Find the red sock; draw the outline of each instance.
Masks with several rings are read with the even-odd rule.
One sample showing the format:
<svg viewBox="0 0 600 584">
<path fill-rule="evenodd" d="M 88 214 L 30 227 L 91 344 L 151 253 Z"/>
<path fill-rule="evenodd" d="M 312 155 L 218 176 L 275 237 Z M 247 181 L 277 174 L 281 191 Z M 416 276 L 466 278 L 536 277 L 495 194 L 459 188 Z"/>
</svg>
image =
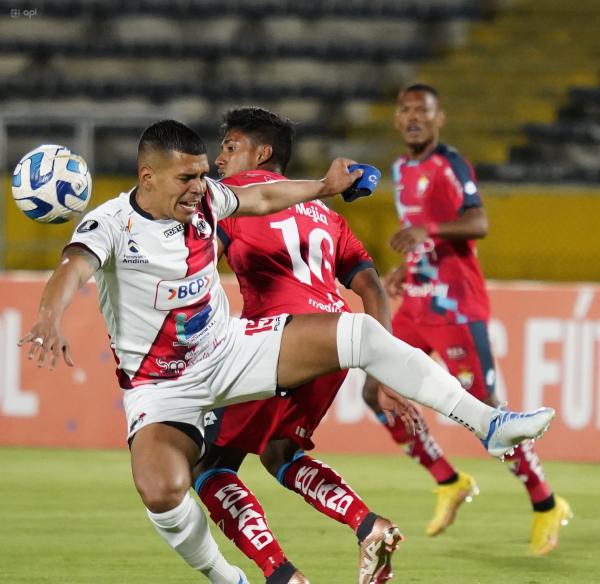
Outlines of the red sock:
<svg viewBox="0 0 600 584">
<path fill-rule="evenodd" d="M 531 441 L 526 441 L 515 448 L 514 454 L 505 456 L 510 471 L 523 482 L 528 492 L 531 502 L 535 504 L 547 499 L 552 495 L 552 491 L 546 482 L 539 458 L 535 451 Z"/>
<path fill-rule="evenodd" d="M 413 435 L 409 434 L 400 420 L 396 420 L 395 426 L 390 426 L 383 420 L 384 426 L 388 431 L 394 441 L 398 444 L 402 445 L 406 453 L 422 465 L 433 477 L 439 484 L 447 481 L 456 475 L 456 470 L 446 458 L 441 448 L 435 439 L 430 433 L 424 419 L 421 416 L 421 424 L 422 430 Z"/>
<path fill-rule="evenodd" d="M 312 506 L 320 512 L 351 528 L 355 532 L 369 511 L 367 507 L 360 498 L 331 467 L 304 454 L 284 467 L 282 476 L 278 475 L 280 482 L 289 489 L 299 494 Z"/>
<path fill-rule="evenodd" d="M 196 483 L 199 496 L 209 511 L 211 518 L 223 532 L 247 557 L 255 562 L 263 572 L 265 577 L 269 577 L 277 567 L 287 561 L 284 553 L 268 526 L 264 511 L 258 500 L 233 471 L 224 470 L 213 474 L 203 475 Z"/>
</svg>

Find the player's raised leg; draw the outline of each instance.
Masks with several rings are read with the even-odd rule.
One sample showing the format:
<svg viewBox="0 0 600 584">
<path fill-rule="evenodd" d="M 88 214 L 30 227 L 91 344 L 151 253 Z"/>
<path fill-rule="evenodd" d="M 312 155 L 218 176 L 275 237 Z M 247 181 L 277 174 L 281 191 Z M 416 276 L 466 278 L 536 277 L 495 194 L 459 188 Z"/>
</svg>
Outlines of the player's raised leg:
<svg viewBox="0 0 600 584">
<path fill-rule="evenodd" d="M 340 368 L 360 368 L 399 394 L 427 406 L 460 423 L 477 435 L 491 455 L 501 457 L 524 440 L 541 436 L 554 416 L 554 409 L 542 408 L 533 412 L 501 412 L 481 402 L 466 392 L 457 380 L 424 353 L 395 338 L 369 315 L 347 313 L 340 315 L 315 314 L 296 316 L 283 332 L 278 368 L 278 384 L 283 387 L 291 387 Z"/>
<path fill-rule="evenodd" d="M 148 515 L 162 539 L 182 557 L 191 567 L 205 575 L 212 584 L 247 584 L 247 580 L 239 569 L 229 564 L 222 555 L 210 533 L 204 513 L 190 495 L 191 469 L 201 454 L 198 444 L 179 429 L 163 423 L 155 423 L 143 427 L 134 435 L 131 445 L 131 460 L 134 483 L 147 509 Z"/>
</svg>

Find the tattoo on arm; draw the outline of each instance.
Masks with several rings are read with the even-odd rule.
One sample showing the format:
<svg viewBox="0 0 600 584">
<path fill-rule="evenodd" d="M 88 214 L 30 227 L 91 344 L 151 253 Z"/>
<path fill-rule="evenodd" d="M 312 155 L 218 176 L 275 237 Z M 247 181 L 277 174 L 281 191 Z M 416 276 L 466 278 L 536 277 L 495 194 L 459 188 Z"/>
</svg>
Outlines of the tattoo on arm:
<svg viewBox="0 0 600 584">
<path fill-rule="evenodd" d="M 81 245 L 70 245 L 64 250 L 61 264 L 73 257 L 80 257 L 84 259 L 92 270 L 95 272 L 100 268 L 100 262 L 97 256 L 85 246 Z"/>
</svg>

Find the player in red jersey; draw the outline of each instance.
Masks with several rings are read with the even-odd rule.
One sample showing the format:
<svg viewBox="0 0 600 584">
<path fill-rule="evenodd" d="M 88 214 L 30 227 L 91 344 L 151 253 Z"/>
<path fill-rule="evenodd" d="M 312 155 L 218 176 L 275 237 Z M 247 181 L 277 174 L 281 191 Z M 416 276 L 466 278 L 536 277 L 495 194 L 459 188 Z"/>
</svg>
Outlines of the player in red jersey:
<svg viewBox="0 0 600 584">
<path fill-rule="evenodd" d="M 394 123 L 407 146 L 407 154 L 397 159 L 392 168 L 396 207 L 403 226 L 391 239 L 392 249 L 405 255 L 405 262 L 386 279 L 387 290 L 393 296 L 402 295 L 402 304 L 393 318 L 393 335 L 429 353 L 436 352 L 444 361 L 448 369 L 473 396 L 495 407 L 499 405 L 495 390 L 495 370 L 488 334 L 489 303 L 484 280 L 476 254 L 475 240 L 487 235 L 488 223 L 472 167 L 456 150 L 439 142 L 439 135 L 444 119 L 437 92 L 430 86 L 419 84 L 400 91 Z M 436 511 L 425 532 L 432 536 L 442 532 L 453 520 L 459 505 L 478 490 L 474 478 L 453 468 L 425 427 L 414 436 L 406 435 L 401 424 L 388 428 L 395 442 L 407 444 L 407 451 L 424 466 L 438 483 Z M 557 545 L 559 527 L 571 517 L 571 510 L 564 499 L 553 494 L 544 477 L 541 465 L 531 442 L 524 442 L 506 457 L 510 469 L 525 485 L 533 506 L 534 514 L 529 552 L 536 555 L 547 554 Z"/>
<path fill-rule="evenodd" d="M 299 387 L 288 397 L 274 397 L 267 400 L 241 403 L 212 411 L 205 418 L 205 436 L 210 445 L 195 487 L 213 519 L 244 553 L 262 569 L 268 583 L 308 582 L 287 559 L 272 533 L 268 531 L 263 511 L 255 497 L 236 474 L 247 453 L 258 454 L 265 468 L 285 487 L 298 494 L 320 512 L 350 527 L 362 543 L 360 582 L 382 582 L 390 576 L 389 558 L 383 558 L 384 565 L 372 564 L 367 549 L 372 540 L 391 526 L 390 522 L 375 515 L 340 476 L 333 469 L 304 453 L 314 447 L 311 436 L 331 404 L 348 372 L 332 373 Z M 387 298 L 371 259 L 362 245 L 352 233 L 343 217 L 317 200 L 297 205 L 267 216 L 227 218 L 218 225 L 219 257 L 223 252 L 237 276 L 244 301 L 242 317 L 256 319 L 287 313 L 349 312 L 349 308 L 338 292 L 336 278 L 361 297 L 365 310 L 389 330 L 391 326 Z M 291 122 L 261 108 L 240 108 L 228 112 L 225 117 L 222 151 L 215 161 L 227 186 L 242 186 L 263 182 L 288 180 L 283 175 L 290 157 L 294 132 Z M 224 504 L 224 492 L 241 493 L 236 507 L 249 506 L 265 528 L 256 544 L 244 532 Z M 400 535 L 394 531 L 388 544 L 393 548 Z"/>
</svg>

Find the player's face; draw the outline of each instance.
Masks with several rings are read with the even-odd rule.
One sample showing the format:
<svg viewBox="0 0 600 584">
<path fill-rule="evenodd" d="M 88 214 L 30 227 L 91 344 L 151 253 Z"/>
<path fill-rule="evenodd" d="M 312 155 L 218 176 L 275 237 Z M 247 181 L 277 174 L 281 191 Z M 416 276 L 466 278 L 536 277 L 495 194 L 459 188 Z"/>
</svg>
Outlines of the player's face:
<svg viewBox="0 0 600 584">
<path fill-rule="evenodd" d="M 223 178 L 231 176 L 241 172 L 257 169 L 263 157 L 264 146 L 255 144 L 250 137 L 239 130 L 234 129 L 227 132 L 221 144 L 221 152 L 215 161 L 219 175 Z"/>
<path fill-rule="evenodd" d="M 437 142 L 440 130 L 444 122 L 444 114 L 439 108 L 438 101 L 434 95 L 424 91 L 401 92 L 398 98 L 394 119 L 395 128 L 399 131 L 408 147 L 417 152 L 424 150 L 429 145 Z"/>
<path fill-rule="evenodd" d="M 162 218 L 170 218 L 186 224 L 190 222 L 206 189 L 205 178 L 210 169 L 207 154 L 195 155 L 178 152 L 172 152 L 169 157 L 165 159 L 163 164 L 154 169 L 153 183 L 153 189 L 158 195 L 157 200 L 158 210 Z"/>
</svg>

